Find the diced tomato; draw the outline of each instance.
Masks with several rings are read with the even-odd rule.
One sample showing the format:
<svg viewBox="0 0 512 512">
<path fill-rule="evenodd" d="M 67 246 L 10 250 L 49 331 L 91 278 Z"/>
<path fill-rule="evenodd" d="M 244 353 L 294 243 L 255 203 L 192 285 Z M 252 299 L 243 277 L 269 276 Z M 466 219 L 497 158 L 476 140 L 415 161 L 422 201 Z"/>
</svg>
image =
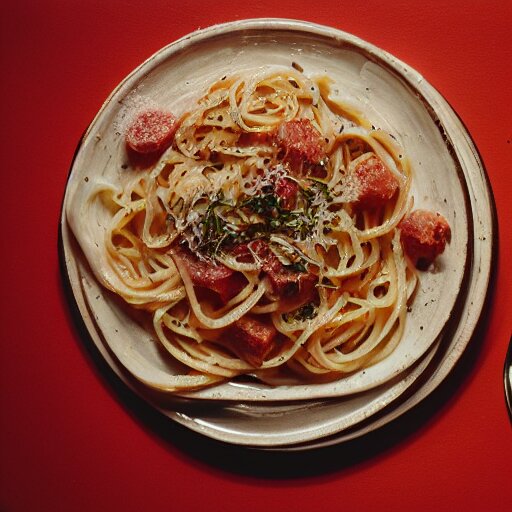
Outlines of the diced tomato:
<svg viewBox="0 0 512 512">
<path fill-rule="evenodd" d="M 273 143 L 275 136 L 275 131 L 267 131 L 263 132 L 243 132 L 240 136 L 237 143 L 241 146 L 251 146 L 270 145 Z"/>
<path fill-rule="evenodd" d="M 316 296 L 316 285 L 319 279 L 314 274 L 307 272 L 299 272 L 288 269 L 281 265 L 280 269 L 275 267 L 267 271 L 267 275 L 272 285 L 274 292 L 280 297 L 281 303 L 280 311 L 291 311 L 314 300 Z"/>
<path fill-rule="evenodd" d="M 256 367 L 260 367 L 265 359 L 272 351 L 276 344 L 276 339 L 277 331 L 273 325 L 264 323 L 251 316 L 247 315 L 236 321 L 228 330 L 226 338 L 228 344 L 235 353 L 250 364 Z"/>
<path fill-rule="evenodd" d="M 316 286 L 318 279 L 316 275 L 309 272 L 301 272 L 290 269 L 283 265 L 270 249 L 267 243 L 261 240 L 256 240 L 247 244 L 241 244 L 234 249 L 233 253 L 239 256 L 240 261 L 251 262 L 253 259 L 251 251 L 261 260 L 261 269 L 266 275 L 271 285 L 273 294 L 279 297 L 282 311 L 290 311 L 314 300 L 316 293 Z"/>
<path fill-rule="evenodd" d="M 308 118 L 302 119 L 295 119 L 281 124 L 278 129 L 276 138 L 277 143 L 284 153 L 283 159 L 290 164 L 293 171 L 298 173 L 302 173 L 309 168 L 318 164 L 326 157 L 324 140 Z"/>
<path fill-rule="evenodd" d="M 397 179 L 393 174 L 377 156 L 371 156 L 358 164 L 354 170 L 354 179 L 356 188 L 358 192 L 358 197 L 354 204 L 359 209 L 374 209 L 382 206 L 394 196 L 399 185 Z"/>
<path fill-rule="evenodd" d="M 262 260 L 266 260 L 271 252 L 269 248 L 267 243 L 262 240 L 258 239 L 247 243 L 240 244 L 233 248 L 232 253 L 239 257 L 237 258 L 240 262 L 249 263 L 254 262 L 253 252 L 257 256 Z"/>
<path fill-rule="evenodd" d="M 400 222 L 399 226 L 402 246 L 405 252 L 414 264 L 420 269 L 426 269 L 433 262 L 436 257 L 444 251 L 446 244 L 450 240 L 451 232 L 450 227 L 446 219 L 440 214 L 425 210 L 416 210 Z"/>
<path fill-rule="evenodd" d="M 194 286 L 201 287 L 215 292 L 220 298 L 223 303 L 227 302 L 241 291 L 247 282 L 242 274 L 234 271 L 221 263 L 201 260 L 184 248 L 178 248 L 172 252 L 178 263 L 182 265 L 190 277 Z"/>
<path fill-rule="evenodd" d="M 238 259 L 242 262 L 253 262 L 254 258 L 253 253 L 257 257 L 263 271 L 268 273 L 276 271 L 283 266 L 279 260 L 271 250 L 268 244 L 264 240 L 258 239 L 247 243 L 240 244 L 234 248 L 232 252 L 239 257 Z"/>
<path fill-rule="evenodd" d="M 177 119 L 172 113 L 156 110 L 149 110 L 140 112 L 128 128 L 126 135 L 126 143 L 128 147 L 137 153 L 144 154 L 154 153 L 163 151 L 171 144 L 178 125 Z"/>
<path fill-rule="evenodd" d="M 274 193 L 279 197 L 281 208 L 288 210 L 292 210 L 296 205 L 297 200 L 297 196 L 299 188 L 298 184 L 294 181 L 286 178 L 281 178 L 276 182 Z"/>
</svg>

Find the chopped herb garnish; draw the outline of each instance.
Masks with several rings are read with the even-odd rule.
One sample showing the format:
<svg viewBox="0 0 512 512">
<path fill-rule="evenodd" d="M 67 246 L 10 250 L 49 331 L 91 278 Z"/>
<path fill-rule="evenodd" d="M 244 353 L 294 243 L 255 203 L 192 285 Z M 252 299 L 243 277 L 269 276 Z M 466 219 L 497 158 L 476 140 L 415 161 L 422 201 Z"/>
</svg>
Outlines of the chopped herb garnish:
<svg viewBox="0 0 512 512">
<path fill-rule="evenodd" d="M 286 266 L 287 269 L 298 272 L 307 272 L 307 270 L 304 264 L 300 262 L 296 262 L 294 263 Z"/>
<path fill-rule="evenodd" d="M 329 233 L 329 225 L 323 220 L 326 209 L 326 204 L 331 198 L 327 185 L 323 182 L 311 177 L 305 186 L 298 186 L 294 210 L 288 209 L 285 202 L 276 194 L 274 184 L 264 184 L 255 195 L 244 195 L 234 203 L 225 200 L 222 193 L 211 199 L 205 211 L 198 211 L 186 230 L 185 235 L 189 242 L 191 249 L 207 256 L 214 257 L 218 252 L 235 245 L 259 238 L 269 240 L 272 235 L 281 234 L 298 241 L 305 241 L 315 233 Z M 301 264 L 296 270 L 304 272 L 306 268 Z"/>
<path fill-rule="evenodd" d="M 273 194 L 264 194 L 264 195 L 252 197 L 242 202 L 239 207 L 248 209 L 255 213 L 262 214 L 269 214 L 275 209 L 279 208 L 278 197 Z"/>
<path fill-rule="evenodd" d="M 316 305 L 313 303 L 307 303 L 296 310 L 289 313 L 284 314 L 283 318 L 287 321 L 293 320 L 300 321 L 308 320 L 314 318 L 318 313 Z"/>
</svg>

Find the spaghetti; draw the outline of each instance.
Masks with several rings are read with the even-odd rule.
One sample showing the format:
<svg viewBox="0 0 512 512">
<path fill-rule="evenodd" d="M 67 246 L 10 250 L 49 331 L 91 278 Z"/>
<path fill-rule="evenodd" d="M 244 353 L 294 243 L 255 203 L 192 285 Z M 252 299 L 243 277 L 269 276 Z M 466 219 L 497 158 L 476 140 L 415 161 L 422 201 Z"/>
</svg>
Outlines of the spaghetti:
<svg viewBox="0 0 512 512">
<path fill-rule="evenodd" d="M 214 83 L 194 107 L 177 121 L 172 143 L 151 168 L 139 170 L 129 182 L 96 186 L 87 199 L 88 206 L 105 209 L 108 221 L 102 245 L 103 260 L 92 265 L 101 282 L 133 306 L 151 313 L 154 330 L 166 351 L 190 370 L 172 379 L 176 390 L 196 388 L 244 374 L 255 375 L 264 381 L 269 374 L 292 372 L 304 379 L 332 379 L 374 364 L 389 355 L 399 343 L 403 332 L 408 301 L 415 288 L 416 272 L 401 248 L 399 224 L 411 208 L 409 162 L 392 136 L 371 126 L 355 108 L 333 98 L 328 77 L 312 79 L 293 69 L 265 69 L 257 75 L 226 77 Z"/>
</svg>

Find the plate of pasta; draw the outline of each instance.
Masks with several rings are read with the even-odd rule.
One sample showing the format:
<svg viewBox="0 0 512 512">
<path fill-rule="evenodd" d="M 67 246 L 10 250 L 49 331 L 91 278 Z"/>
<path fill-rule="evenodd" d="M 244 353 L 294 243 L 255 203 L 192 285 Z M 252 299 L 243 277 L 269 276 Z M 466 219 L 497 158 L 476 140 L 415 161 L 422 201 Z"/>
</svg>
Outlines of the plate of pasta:
<svg viewBox="0 0 512 512">
<path fill-rule="evenodd" d="M 236 401 L 273 409 L 294 400 L 309 408 L 314 400 L 332 400 L 354 410 L 345 423 L 329 418 L 330 429 L 319 429 L 314 437 L 329 435 L 353 425 L 396 400 L 428 368 L 464 301 L 473 250 L 473 214 L 464 154 L 457 150 L 421 77 L 389 55 L 343 32 L 302 22 L 286 20 L 250 20 L 204 29 L 160 50 L 125 79 L 105 103 L 82 140 L 69 177 L 63 211 L 65 262 L 75 298 L 95 343 L 114 370 L 142 395 L 163 397 L 165 404 L 198 399 L 222 403 Z M 333 403 L 318 409 L 337 411 Z"/>
</svg>

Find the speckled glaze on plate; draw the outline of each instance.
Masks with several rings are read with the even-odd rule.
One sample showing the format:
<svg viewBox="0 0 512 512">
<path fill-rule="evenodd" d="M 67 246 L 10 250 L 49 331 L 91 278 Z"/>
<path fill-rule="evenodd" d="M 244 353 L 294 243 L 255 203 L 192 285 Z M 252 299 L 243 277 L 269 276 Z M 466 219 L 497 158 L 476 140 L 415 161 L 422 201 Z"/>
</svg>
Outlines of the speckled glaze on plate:
<svg viewBox="0 0 512 512">
<path fill-rule="evenodd" d="M 290 20 L 246 20 L 202 30 L 164 48 L 131 74 L 113 93 L 88 130 L 75 160 L 66 193 L 65 206 L 87 191 L 83 181 L 84 173 L 99 168 L 103 173 L 118 172 L 123 159 L 122 141 L 111 128 L 119 99 L 135 91 L 142 91 L 170 108 L 181 108 L 194 98 L 204 84 L 229 72 L 270 64 L 288 66 L 297 61 L 307 74 L 328 73 L 339 83 L 341 96 L 358 104 L 374 124 L 396 136 L 404 146 L 416 172 L 412 191 L 417 205 L 441 211 L 452 225 L 453 238 L 436 271 L 424 276 L 410 316 L 404 341 L 391 357 L 369 369 L 332 384 L 272 387 L 245 383 L 229 383 L 187 395 L 208 400 L 208 405 L 192 407 L 193 415 L 182 411 L 179 404 L 193 402 L 169 397 L 170 407 L 154 400 L 155 390 L 165 387 L 165 373 L 173 370 L 140 329 L 128 338 L 112 339 L 111 333 L 127 320 L 91 276 L 80 250 L 68 232 L 65 215 L 62 220 L 65 261 L 74 294 L 92 338 L 109 363 L 125 382 L 170 417 L 201 433 L 224 441 L 261 447 L 314 446 L 322 437 L 335 435 L 352 426 L 351 436 L 358 435 L 354 425 L 395 401 L 427 367 L 430 377 L 409 402 L 389 414 L 396 417 L 434 389 L 449 372 L 470 340 L 486 294 L 490 272 L 492 248 L 492 198 L 488 189 L 483 168 L 469 136 L 447 103 L 417 72 L 383 51 L 348 34 L 326 27 Z M 456 325 L 450 329 L 449 349 L 434 372 L 428 364 L 448 320 Z M 211 405 L 213 400 L 243 401 L 233 419 L 224 405 Z M 267 422 L 267 433 L 259 434 L 255 427 L 255 417 L 275 418 Z M 325 412 L 319 428 L 315 426 L 315 409 Z M 300 414 L 306 424 L 297 431 L 296 414 Z M 339 420 L 329 422 L 327 408 L 335 412 Z M 366 424 L 361 434 L 382 424 L 382 416 L 374 426 Z M 289 404 L 289 400 L 306 400 L 298 408 Z M 281 407 L 295 408 L 299 412 L 287 414 Z M 341 435 L 326 442 L 340 442 L 345 438 Z M 469 304 L 466 291 L 476 293 Z M 133 375 L 148 388 L 135 381 L 127 373 Z M 204 412 L 214 410 L 213 419 Z M 265 405 L 250 402 L 265 400 Z"/>
</svg>

